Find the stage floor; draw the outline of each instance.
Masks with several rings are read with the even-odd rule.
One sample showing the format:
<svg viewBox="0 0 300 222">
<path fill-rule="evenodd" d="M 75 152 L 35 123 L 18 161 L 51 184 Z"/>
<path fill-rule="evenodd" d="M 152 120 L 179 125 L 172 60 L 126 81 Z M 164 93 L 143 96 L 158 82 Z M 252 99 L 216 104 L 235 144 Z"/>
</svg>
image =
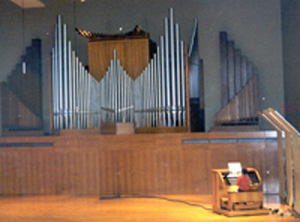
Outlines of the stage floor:
<svg viewBox="0 0 300 222">
<path fill-rule="evenodd" d="M 109 222 L 124 222 L 131 221 L 135 222 L 139 221 L 144 222 L 170 222 L 213 221 L 300 221 L 300 217 L 288 216 L 279 216 L 276 214 L 272 214 L 260 216 L 228 217 L 216 214 L 211 211 L 211 195 L 174 195 L 150 197 L 142 197 L 134 198 L 126 196 L 116 197 L 104 197 L 101 199 L 97 196 L 78 196 L 59 195 L 55 196 L 29 196 L 7 197 L 0 197 L 0 222 L 7 222 L 18 221 L 23 222 L 63 222 L 94 222 L 98 221 Z M 280 204 L 278 195 L 270 195 L 265 197 L 264 205 L 266 208 L 288 210 L 287 206 Z"/>
</svg>

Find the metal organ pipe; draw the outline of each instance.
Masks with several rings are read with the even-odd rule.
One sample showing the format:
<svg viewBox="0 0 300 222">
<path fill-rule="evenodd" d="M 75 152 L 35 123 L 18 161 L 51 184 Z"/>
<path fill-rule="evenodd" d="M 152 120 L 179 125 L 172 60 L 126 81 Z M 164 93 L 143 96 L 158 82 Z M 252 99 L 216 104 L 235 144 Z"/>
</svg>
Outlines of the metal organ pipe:
<svg viewBox="0 0 300 222">
<path fill-rule="evenodd" d="M 160 126 L 166 126 L 166 120 L 165 122 L 166 114 L 166 105 L 167 107 L 166 98 L 166 87 L 165 70 L 165 49 L 164 38 L 165 37 L 161 36 L 161 65 L 160 63 L 161 69 L 161 104 L 160 109 L 162 113 L 162 125 Z"/>
<path fill-rule="evenodd" d="M 169 64 L 170 66 L 169 59 L 170 61 L 169 54 L 169 23 L 168 18 L 165 18 L 165 67 L 166 85 L 166 103 L 167 121 L 167 125 L 170 126 L 171 118 L 170 113 L 171 109 L 171 97 L 170 92 L 171 94 L 170 81 L 170 69 Z"/>
<path fill-rule="evenodd" d="M 181 121 L 182 111 L 181 112 L 182 106 L 181 102 L 182 98 L 182 94 L 180 88 L 181 90 L 181 80 L 180 63 L 180 51 L 179 40 L 180 42 L 179 35 L 179 26 L 177 23 L 175 26 L 175 34 L 176 56 L 176 79 L 177 87 L 176 85 L 177 91 L 176 89 L 177 95 L 177 106 L 178 121 L 178 125 L 181 125 Z"/>
<path fill-rule="evenodd" d="M 62 82 L 63 84 L 62 67 L 62 30 L 61 19 L 59 16 L 58 21 L 58 52 L 57 50 L 58 58 L 58 76 L 59 102 L 59 128 L 63 128 L 63 87 Z"/>
<path fill-rule="evenodd" d="M 182 40 L 181 42 L 181 70 L 180 68 L 181 73 L 182 93 L 182 102 L 183 118 L 183 126 L 185 126 L 187 125 L 186 120 L 186 88 L 185 70 L 184 55 L 184 44 Z"/>
<path fill-rule="evenodd" d="M 174 39 L 174 29 L 173 14 L 173 10 L 174 9 L 170 8 L 170 25 L 169 23 L 170 29 L 170 50 L 171 62 L 170 60 L 171 70 L 171 74 L 170 72 L 171 80 L 171 86 L 172 94 L 171 96 L 172 100 L 172 104 L 171 111 L 172 109 L 172 114 L 173 120 L 172 118 L 173 124 L 174 127 L 176 124 L 176 102 L 176 91 L 175 72 L 175 58 Z"/>
<path fill-rule="evenodd" d="M 73 100 L 72 96 L 73 96 L 72 88 L 73 80 L 73 65 L 71 47 L 71 43 L 69 40 L 68 45 L 68 83 L 69 81 L 68 88 L 69 101 L 68 108 L 69 118 L 70 122 L 69 129 L 72 129 L 73 127 L 73 115 L 72 117 Z"/>
<path fill-rule="evenodd" d="M 162 78 L 161 61 L 161 56 L 160 47 L 157 47 L 157 78 L 158 86 L 157 84 L 158 90 L 157 88 L 158 98 L 157 110 L 158 114 L 158 126 L 161 127 L 163 126 L 162 111 L 162 103 L 163 105 L 162 99 L 163 95 L 162 86 Z"/>
<path fill-rule="evenodd" d="M 65 125 L 66 130 L 67 129 L 69 128 L 68 114 L 68 81 L 67 77 L 68 73 L 67 56 L 67 40 L 66 36 L 67 30 L 66 31 L 66 26 L 64 23 L 63 27 L 62 40 L 63 38 L 62 45 L 62 52 L 63 56 L 62 71 L 63 69 L 62 77 L 63 75 L 62 79 L 63 83 L 62 82 L 63 88 L 63 92 L 62 90 L 63 96 L 63 101 L 62 99 L 63 105 L 63 117 Z"/>
<path fill-rule="evenodd" d="M 57 103 L 56 92 L 58 91 L 54 90 L 57 84 L 56 82 L 55 75 L 56 66 L 55 57 L 56 59 L 55 52 L 56 54 L 54 47 L 52 50 L 52 82 L 52 105 L 53 121 L 53 128 L 56 129 L 57 129 L 57 120 L 56 101 Z"/>
</svg>

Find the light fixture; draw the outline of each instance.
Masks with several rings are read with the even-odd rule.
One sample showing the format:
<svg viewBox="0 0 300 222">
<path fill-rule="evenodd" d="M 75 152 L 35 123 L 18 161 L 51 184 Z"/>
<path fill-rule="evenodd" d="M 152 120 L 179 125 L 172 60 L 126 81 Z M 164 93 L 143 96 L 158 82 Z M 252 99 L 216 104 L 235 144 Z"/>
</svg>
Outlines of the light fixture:
<svg viewBox="0 0 300 222">
<path fill-rule="evenodd" d="M 45 4 L 39 0 L 9 0 L 12 2 L 19 6 L 19 7 L 24 8 L 40 8 L 45 7 Z"/>
</svg>

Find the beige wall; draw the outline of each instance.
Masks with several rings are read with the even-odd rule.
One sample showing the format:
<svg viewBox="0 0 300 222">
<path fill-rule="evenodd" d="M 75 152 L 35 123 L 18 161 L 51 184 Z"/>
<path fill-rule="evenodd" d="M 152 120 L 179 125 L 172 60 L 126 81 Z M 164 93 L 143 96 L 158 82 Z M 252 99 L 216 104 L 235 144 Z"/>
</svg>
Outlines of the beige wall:
<svg viewBox="0 0 300 222">
<path fill-rule="evenodd" d="M 280 0 L 189 0 L 185 1 L 179 0 L 152 1 L 138 0 L 113 0 L 109 1 L 87 0 L 84 4 L 79 1 L 61 0 L 42 0 L 47 6 L 42 9 L 28 9 L 24 11 L 25 23 L 25 45 L 29 45 L 32 38 L 41 38 L 43 46 L 44 110 L 45 130 L 49 132 L 48 101 L 48 73 L 49 65 L 48 56 L 53 45 L 53 32 L 57 14 L 63 15 L 64 21 L 69 27 L 69 36 L 77 50 L 80 59 L 87 65 L 88 60 L 87 49 L 87 40 L 74 33 L 74 27 L 96 32 L 111 33 L 116 33 L 122 25 L 124 31 L 129 31 L 137 24 L 150 33 L 152 39 L 157 42 L 159 38 L 163 33 L 163 20 L 168 14 L 168 7 L 174 7 L 175 19 L 181 26 L 181 37 L 188 45 L 192 33 L 193 19 L 198 17 L 199 27 L 199 47 L 200 57 L 204 60 L 205 101 L 206 131 L 212 125 L 212 116 L 221 109 L 220 92 L 220 69 L 218 36 L 220 31 L 227 31 L 230 39 L 235 41 L 235 45 L 259 68 L 259 85 L 260 99 L 260 110 L 270 107 L 280 110 L 283 105 L 283 85 Z M 0 39 L 1 52 L 0 57 L 0 80 L 4 80 L 18 61 L 22 51 L 22 10 L 9 1 L 0 1 L 0 27 L 1 32 Z M 263 123 L 262 128 L 268 128 L 267 124 Z"/>
</svg>

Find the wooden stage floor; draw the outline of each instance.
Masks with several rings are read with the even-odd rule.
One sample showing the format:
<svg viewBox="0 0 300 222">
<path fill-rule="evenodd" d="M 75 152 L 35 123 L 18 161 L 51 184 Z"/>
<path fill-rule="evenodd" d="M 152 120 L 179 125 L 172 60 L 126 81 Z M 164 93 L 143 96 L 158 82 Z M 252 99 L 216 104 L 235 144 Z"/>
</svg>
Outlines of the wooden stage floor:
<svg viewBox="0 0 300 222">
<path fill-rule="evenodd" d="M 134 198 L 123 196 L 121 198 L 99 199 L 99 196 L 75 196 L 59 195 L 55 196 L 29 196 L 7 197 L 0 197 L 0 222 L 12 222 L 16 221 L 25 222 L 82 222 L 94 222 L 98 221 L 109 222 L 140 222 L 177 222 L 208 221 L 300 221 L 300 218 L 289 216 L 284 217 L 273 214 L 257 216 L 233 217 L 229 218 L 225 216 L 216 214 L 211 211 L 211 195 L 178 195 L 158 196 L 162 198 Z M 289 208 L 281 204 L 277 195 L 265 196 L 264 206 L 268 208 L 285 210 Z"/>
</svg>

